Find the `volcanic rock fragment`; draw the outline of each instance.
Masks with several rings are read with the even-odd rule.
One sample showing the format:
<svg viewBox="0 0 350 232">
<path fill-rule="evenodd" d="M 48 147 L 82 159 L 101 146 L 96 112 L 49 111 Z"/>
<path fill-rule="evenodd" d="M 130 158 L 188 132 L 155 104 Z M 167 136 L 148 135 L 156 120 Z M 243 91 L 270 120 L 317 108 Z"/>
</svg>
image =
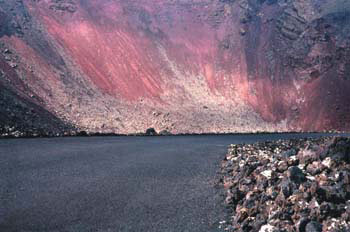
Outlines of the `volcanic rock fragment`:
<svg viewBox="0 0 350 232">
<path fill-rule="evenodd" d="M 295 183 L 300 183 L 304 181 L 305 181 L 305 176 L 301 170 L 298 167 L 294 166 L 293 166 L 288 169 L 287 174 L 288 178 Z"/>
<path fill-rule="evenodd" d="M 306 225 L 305 232 L 322 232 L 322 225 L 320 223 L 313 221 L 310 222 Z"/>
</svg>

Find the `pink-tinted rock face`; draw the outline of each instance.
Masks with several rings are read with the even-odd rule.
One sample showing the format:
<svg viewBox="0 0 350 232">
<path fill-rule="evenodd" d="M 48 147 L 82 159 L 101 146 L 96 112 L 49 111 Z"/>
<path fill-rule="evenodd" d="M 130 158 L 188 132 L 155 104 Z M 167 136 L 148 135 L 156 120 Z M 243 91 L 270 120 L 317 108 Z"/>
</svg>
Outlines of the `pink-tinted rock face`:
<svg viewBox="0 0 350 232">
<path fill-rule="evenodd" d="M 148 127 L 180 133 L 193 132 L 275 131 L 308 130 L 348 130 L 350 126 L 349 110 L 350 88 L 350 18 L 349 13 L 350 5 L 340 0 L 310 1 L 306 3 L 302 1 L 214 0 L 131 0 L 127 1 L 117 0 L 34 0 L 0 4 L 0 12 L 2 60 L 13 68 L 2 72 L 14 72 L 19 80 L 5 83 L 23 94 L 34 94 L 40 101 L 36 103 L 63 120 L 83 129 L 108 132 L 129 133 L 143 131 Z"/>
</svg>

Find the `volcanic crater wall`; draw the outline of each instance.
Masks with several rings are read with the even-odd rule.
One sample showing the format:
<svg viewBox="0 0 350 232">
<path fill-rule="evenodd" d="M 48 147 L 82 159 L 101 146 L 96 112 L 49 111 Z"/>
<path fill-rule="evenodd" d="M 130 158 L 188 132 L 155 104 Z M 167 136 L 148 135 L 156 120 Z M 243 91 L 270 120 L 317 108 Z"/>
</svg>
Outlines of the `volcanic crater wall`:
<svg viewBox="0 0 350 232">
<path fill-rule="evenodd" d="M 350 6 L 347 1 L 339 0 L 306 1 L 296 0 L 162 0 L 103 0 L 99 1 L 77 0 L 39 0 L 19 1 L 0 1 L 0 66 L 1 70 L 0 81 L 3 89 L 12 93 L 13 99 L 22 99 L 27 109 L 47 121 L 48 129 L 75 127 L 82 130 L 121 133 L 132 133 L 144 131 L 150 127 L 175 133 L 279 131 L 295 131 L 348 130 L 350 126 L 350 94 Z M 9 103 L 7 108 L 4 100 L 1 109 L 8 119 L 0 121 L 0 127 L 25 129 L 25 124 L 31 117 L 23 118 Z"/>
</svg>

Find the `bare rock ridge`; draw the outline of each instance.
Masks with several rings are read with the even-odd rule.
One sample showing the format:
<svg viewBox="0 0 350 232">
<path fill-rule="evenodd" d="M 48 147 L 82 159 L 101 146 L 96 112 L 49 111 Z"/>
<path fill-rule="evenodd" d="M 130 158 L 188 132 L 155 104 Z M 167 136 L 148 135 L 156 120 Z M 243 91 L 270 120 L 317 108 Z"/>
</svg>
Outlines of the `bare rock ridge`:
<svg viewBox="0 0 350 232">
<path fill-rule="evenodd" d="M 113 0 L 89 1 L 71 0 L 52 0 L 8 1 L 0 0 L 0 82 L 4 89 L 1 96 L 14 96 L 44 114 L 39 113 L 37 117 L 49 123 L 51 130 L 65 132 L 56 123 L 86 131 L 123 134 L 145 132 L 147 128 L 174 133 L 199 133 L 272 131 L 300 131 L 349 130 L 350 126 L 350 40 L 350 4 L 343 0 L 306 1 L 296 0 L 204 0 L 200 1 L 164 0 Z M 4 101 L 0 110 L 5 113 L 7 119 L 0 122 L 0 128 L 14 128 L 19 123 L 24 134 L 31 117 L 19 113 L 13 105 Z"/>
</svg>

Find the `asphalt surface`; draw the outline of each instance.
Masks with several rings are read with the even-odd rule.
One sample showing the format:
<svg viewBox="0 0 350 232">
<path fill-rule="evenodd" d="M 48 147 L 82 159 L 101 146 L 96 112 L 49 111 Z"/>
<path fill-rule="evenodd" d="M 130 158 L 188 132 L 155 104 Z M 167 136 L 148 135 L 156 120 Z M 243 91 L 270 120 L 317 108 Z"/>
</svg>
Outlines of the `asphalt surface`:
<svg viewBox="0 0 350 232">
<path fill-rule="evenodd" d="M 109 137 L 30 139 L 12 139 L 0 140 L 0 232 L 15 231 L 37 232 L 44 231 L 77 231 L 82 232 L 97 231 L 102 232 L 113 231 L 188 231 L 192 232 L 219 231 L 217 223 L 225 217 L 223 200 L 214 184 L 221 160 L 225 157 L 228 145 L 232 143 L 247 143 L 262 140 L 306 136 L 290 134 L 286 135 L 220 136 L 143 137 Z"/>
</svg>

